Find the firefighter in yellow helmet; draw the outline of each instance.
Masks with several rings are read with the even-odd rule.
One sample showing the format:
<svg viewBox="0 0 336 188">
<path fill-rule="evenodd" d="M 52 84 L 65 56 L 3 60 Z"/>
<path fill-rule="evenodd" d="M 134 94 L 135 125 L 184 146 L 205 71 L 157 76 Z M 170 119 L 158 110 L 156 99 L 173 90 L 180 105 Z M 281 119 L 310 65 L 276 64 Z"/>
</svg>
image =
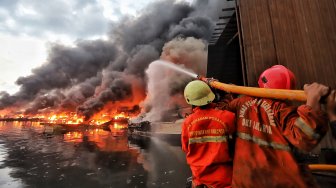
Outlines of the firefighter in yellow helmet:
<svg viewBox="0 0 336 188">
<path fill-rule="evenodd" d="M 206 83 L 196 80 L 187 84 L 184 91 L 184 96 L 187 103 L 193 106 L 193 113 L 188 116 L 183 123 L 181 136 L 182 148 L 186 155 L 187 162 L 190 166 L 193 177 L 192 187 L 213 187 L 217 188 L 230 187 L 232 178 L 232 157 L 229 153 L 229 144 L 231 144 L 230 139 L 235 130 L 235 116 L 232 112 L 215 109 L 215 105 L 212 103 L 215 98 L 214 94 Z"/>
</svg>

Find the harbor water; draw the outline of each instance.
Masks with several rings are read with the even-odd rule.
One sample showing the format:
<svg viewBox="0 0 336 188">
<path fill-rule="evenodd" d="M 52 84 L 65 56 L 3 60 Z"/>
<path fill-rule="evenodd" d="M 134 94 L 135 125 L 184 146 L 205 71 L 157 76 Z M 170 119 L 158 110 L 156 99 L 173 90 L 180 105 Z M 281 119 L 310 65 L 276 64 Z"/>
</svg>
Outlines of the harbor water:
<svg viewBox="0 0 336 188">
<path fill-rule="evenodd" d="M 88 129 L 63 133 L 65 134 L 43 134 L 44 126 L 36 122 L 0 122 L 0 187 L 12 188 L 31 187 L 41 188 L 66 187 L 79 187 L 83 188 L 88 187 L 134 188 L 149 187 L 185 187 L 186 179 L 191 176 L 191 172 L 185 160 L 185 155 L 181 150 L 181 146 L 177 144 L 164 141 L 158 138 L 129 138 L 125 129 L 116 128 L 109 131 L 101 129 Z"/>
</svg>

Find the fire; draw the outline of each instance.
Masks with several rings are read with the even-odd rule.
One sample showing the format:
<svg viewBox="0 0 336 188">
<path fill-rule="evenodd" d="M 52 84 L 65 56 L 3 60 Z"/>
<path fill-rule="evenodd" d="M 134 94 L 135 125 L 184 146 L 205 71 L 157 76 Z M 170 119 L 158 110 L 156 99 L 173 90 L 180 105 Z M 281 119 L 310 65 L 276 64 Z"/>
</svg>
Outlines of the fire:
<svg viewBox="0 0 336 188">
<path fill-rule="evenodd" d="M 38 117 L 43 117 L 44 121 L 48 123 L 59 124 L 80 124 L 84 122 L 84 117 L 80 116 L 77 114 L 73 112 L 67 112 L 69 113 L 52 114 L 46 115 L 42 115 Z"/>
<path fill-rule="evenodd" d="M 123 112 L 117 113 L 99 113 L 93 116 L 90 120 L 84 121 L 85 117 L 77 114 L 78 113 L 72 112 L 64 112 L 62 113 L 57 113 L 41 114 L 37 114 L 33 116 L 25 115 L 21 114 L 13 116 L 10 116 L 0 115 L 3 119 L 27 119 L 27 120 L 36 119 L 42 122 L 53 124 L 82 124 L 97 125 L 101 125 L 108 122 L 124 122 L 126 123 L 129 119 L 130 117 L 131 116 Z M 134 116 L 136 115 L 131 115 Z"/>
<path fill-rule="evenodd" d="M 108 122 L 127 122 L 130 117 L 126 114 L 123 112 L 116 114 L 115 113 L 111 114 L 107 113 L 97 114 L 94 116 L 89 120 L 85 122 L 84 121 L 84 116 L 81 116 L 75 113 L 66 113 L 54 114 L 35 116 L 44 119 L 45 122 L 55 124 L 82 124 L 97 125 L 101 125 Z"/>
<path fill-rule="evenodd" d="M 125 125 L 117 124 L 119 123 L 114 123 L 113 125 L 113 129 L 120 130 L 125 128 Z"/>
<path fill-rule="evenodd" d="M 127 119 L 131 118 L 123 113 L 119 113 L 121 114 L 117 114 L 114 116 L 114 120 L 129 120 Z"/>
<path fill-rule="evenodd" d="M 127 122 L 130 117 L 130 116 L 123 112 L 117 113 L 113 112 L 115 113 L 98 113 L 91 118 L 91 120 L 89 120 L 89 124 L 96 125 L 100 125 L 109 122 Z"/>
<path fill-rule="evenodd" d="M 64 111 L 60 109 L 54 111 L 48 110 L 50 111 L 39 112 L 35 114 L 24 114 L 24 111 L 15 110 L 11 111 L 7 110 L 0 110 L 0 120 L 5 121 L 31 121 L 42 122 L 46 124 L 73 125 L 91 125 L 96 126 L 107 125 L 112 124 L 116 122 L 121 123 L 127 123 L 130 118 L 136 116 L 140 113 L 140 108 L 137 106 L 132 106 L 130 107 L 126 105 L 121 107 L 120 108 L 121 104 L 113 103 L 108 103 L 102 110 L 89 117 L 86 116 L 79 111 L 76 112 L 63 109 Z"/>
</svg>

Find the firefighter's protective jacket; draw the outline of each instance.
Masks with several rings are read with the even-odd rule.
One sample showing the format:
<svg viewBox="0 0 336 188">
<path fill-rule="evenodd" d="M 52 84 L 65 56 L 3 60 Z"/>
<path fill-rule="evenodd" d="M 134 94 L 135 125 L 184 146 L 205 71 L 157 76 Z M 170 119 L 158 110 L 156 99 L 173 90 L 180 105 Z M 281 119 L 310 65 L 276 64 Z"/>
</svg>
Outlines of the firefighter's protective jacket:
<svg viewBox="0 0 336 188">
<path fill-rule="evenodd" d="M 204 184 L 208 187 L 222 188 L 231 185 L 232 177 L 232 156 L 229 155 L 229 141 L 235 130 L 235 116 L 232 112 L 214 109 L 214 105 L 210 105 L 210 108 L 203 109 L 196 107 L 191 115 L 186 118 L 183 124 L 181 138 L 183 151 L 186 153 L 187 162 L 190 166 L 193 176 L 193 184 L 196 185 Z"/>
<path fill-rule="evenodd" d="M 229 105 L 229 110 L 236 113 L 237 121 L 237 126 L 235 150 L 233 165 L 233 180 L 232 187 L 244 187 L 248 188 L 253 187 L 293 187 L 297 188 L 306 187 L 316 187 L 316 182 L 305 165 L 299 165 L 292 155 L 291 148 L 295 147 L 301 150 L 310 151 L 321 139 L 325 134 L 327 130 L 328 120 L 326 114 L 321 111 L 315 111 L 310 107 L 306 105 L 302 105 L 298 107 L 290 107 L 284 102 L 267 99 L 254 98 L 247 96 L 243 96 L 232 101 Z"/>
</svg>

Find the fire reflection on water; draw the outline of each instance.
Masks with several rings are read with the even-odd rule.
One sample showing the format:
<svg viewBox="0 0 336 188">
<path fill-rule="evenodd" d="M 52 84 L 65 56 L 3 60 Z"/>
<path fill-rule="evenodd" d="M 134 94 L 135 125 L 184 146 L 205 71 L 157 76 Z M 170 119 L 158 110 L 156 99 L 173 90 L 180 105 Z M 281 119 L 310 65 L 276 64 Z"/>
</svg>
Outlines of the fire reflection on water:
<svg viewBox="0 0 336 188">
<path fill-rule="evenodd" d="M 44 126 L 34 122 L 0 122 L 0 141 L 3 145 L 7 154 L 5 158 L 2 166 L 11 172 L 8 176 L 12 176 L 20 180 L 24 186 L 33 187 L 113 187 L 117 188 L 132 187 L 182 187 L 186 179 L 189 175 L 189 169 L 184 160 L 184 156 L 181 151 L 180 147 L 177 147 L 157 142 L 151 142 L 150 139 L 142 140 L 134 140 L 129 138 L 127 134 L 127 125 L 120 123 L 111 123 L 109 132 L 101 129 L 93 129 L 81 130 L 48 136 L 43 134 Z M 3 182 L 10 183 L 14 179 L 6 178 Z"/>
<path fill-rule="evenodd" d="M 75 131 L 76 132 L 69 132 L 65 134 L 64 134 L 63 138 L 65 142 L 82 142 L 83 137 L 83 133 Z"/>
<path fill-rule="evenodd" d="M 101 151 L 110 151 L 108 152 L 117 151 L 126 151 L 129 149 L 127 139 L 126 133 L 125 131 L 126 125 L 118 124 L 119 123 L 114 123 L 114 124 L 110 126 L 111 130 L 110 132 L 101 129 L 95 128 L 97 129 L 91 129 L 83 131 L 79 131 L 67 132 L 67 133 L 63 135 L 63 139 L 65 142 L 80 143 L 90 143 L 95 145 L 95 147 Z"/>
</svg>

